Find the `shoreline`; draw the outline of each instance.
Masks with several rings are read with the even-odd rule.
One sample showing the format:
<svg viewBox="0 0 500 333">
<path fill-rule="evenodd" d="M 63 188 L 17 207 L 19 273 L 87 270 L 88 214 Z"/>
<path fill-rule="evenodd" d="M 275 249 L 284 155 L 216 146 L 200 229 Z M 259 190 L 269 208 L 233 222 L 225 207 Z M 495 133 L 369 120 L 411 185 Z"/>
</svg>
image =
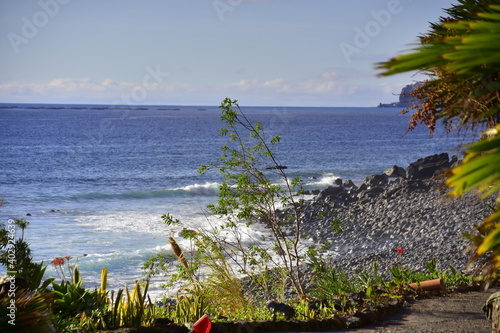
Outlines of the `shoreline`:
<svg viewBox="0 0 500 333">
<path fill-rule="evenodd" d="M 470 243 L 461 233 L 473 231 L 473 227 L 491 213 L 487 204 L 494 204 L 494 199 L 481 200 L 477 194 L 470 193 L 458 198 L 445 197 L 449 189 L 443 185 L 442 174 L 456 162 L 456 158 L 449 159 L 448 154 L 444 153 L 426 157 L 412 163 L 405 169 L 395 166 L 388 168 L 384 174 L 368 176 L 358 187 L 349 180 L 321 191 L 308 203 L 303 212 L 304 222 L 302 229 L 303 237 L 317 243 L 329 245 L 326 253 L 331 256 L 332 263 L 351 274 L 370 268 L 373 261 L 377 260 L 382 274 L 390 274 L 388 270 L 393 264 L 401 264 L 415 271 L 426 271 L 425 261 L 437 260 L 437 268 L 441 270 L 451 266 L 465 273 L 469 257 L 465 252 Z M 335 219 L 342 222 L 342 232 L 338 233 L 332 230 L 331 221 Z M 325 218 L 319 218 L 317 214 L 321 210 L 325 211 Z"/>
</svg>

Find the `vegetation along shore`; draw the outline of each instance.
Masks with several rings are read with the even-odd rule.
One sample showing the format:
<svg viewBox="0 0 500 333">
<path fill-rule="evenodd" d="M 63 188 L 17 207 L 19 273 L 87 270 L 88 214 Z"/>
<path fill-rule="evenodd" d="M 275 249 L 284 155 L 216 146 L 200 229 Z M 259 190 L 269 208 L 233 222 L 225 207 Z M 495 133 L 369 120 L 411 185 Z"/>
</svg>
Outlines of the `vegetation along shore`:
<svg viewBox="0 0 500 333">
<path fill-rule="evenodd" d="M 221 146 L 219 158 L 200 167 L 200 173 L 216 172 L 222 179 L 217 202 L 208 205 L 207 225 L 194 227 L 168 213 L 162 217 L 165 224 L 182 227 L 182 232 L 165 240 L 171 247 L 171 254 L 158 252 L 144 264 L 145 278 L 119 290 L 108 290 L 108 270 L 103 268 L 99 288 L 86 289 L 78 267 L 67 257 L 54 259 L 51 264 L 57 268 L 58 277 L 44 277 L 47 263 L 34 262 L 26 237 L 29 232 L 29 220 L 10 220 L 0 230 L 1 262 L 9 272 L 0 285 L 0 330 L 7 332 L 91 332 L 134 326 L 147 326 L 143 330 L 158 332 L 200 332 L 315 331 L 357 327 L 374 321 L 421 297 L 495 284 L 500 264 L 500 124 L 499 60 L 500 8 L 497 1 L 460 0 L 420 38 L 421 44 L 408 53 L 377 65 L 383 76 L 418 70 L 430 76 L 410 94 L 421 101 L 403 111 L 412 113 L 409 130 L 422 123 L 432 133 L 438 125 L 448 129 L 477 130 L 484 134 L 464 148 L 464 158 L 451 158 L 446 154 L 431 155 L 405 167 L 391 166 L 384 174 L 369 176 L 360 185 L 346 180 L 319 192 L 303 191 L 300 177 L 290 179 L 275 152 L 281 137 L 268 138 L 262 125 L 248 118 L 236 100 L 225 98 L 220 106 L 222 127 L 219 132 L 227 141 Z M 147 293 L 151 275 L 164 279 L 166 288 L 175 288 L 175 293 L 160 303 L 151 300 Z M 267 234 L 243 233 L 243 226 L 249 229 L 265 226 Z M 485 307 L 487 316 L 492 316 L 497 293 Z M 179 246 L 178 237 L 188 240 L 189 246 Z M 431 279 L 436 283 L 430 290 L 423 288 Z"/>
</svg>

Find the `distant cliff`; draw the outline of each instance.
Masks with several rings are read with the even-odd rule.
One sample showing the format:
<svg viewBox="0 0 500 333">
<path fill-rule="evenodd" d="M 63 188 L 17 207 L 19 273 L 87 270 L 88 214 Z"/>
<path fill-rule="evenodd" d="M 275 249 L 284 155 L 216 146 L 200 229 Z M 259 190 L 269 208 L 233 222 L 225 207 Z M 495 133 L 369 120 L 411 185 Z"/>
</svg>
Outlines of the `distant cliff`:
<svg viewBox="0 0 500 333">
<path fill-rule="evenodd" d="M 419 82 L 415 82 L 417 83 L 407 85 L 403 87 L 399 96 L 399 101 L 390 103 L 381 103 L 377 106 L 380 107 L 398 107 L 405 108 L 411 106 L 415 104 L 421 104 L 420 100 L 416 99 L 416 98 L 411 96 L 410 93 L 417 88 L 423 83 Z"/>
</svg>

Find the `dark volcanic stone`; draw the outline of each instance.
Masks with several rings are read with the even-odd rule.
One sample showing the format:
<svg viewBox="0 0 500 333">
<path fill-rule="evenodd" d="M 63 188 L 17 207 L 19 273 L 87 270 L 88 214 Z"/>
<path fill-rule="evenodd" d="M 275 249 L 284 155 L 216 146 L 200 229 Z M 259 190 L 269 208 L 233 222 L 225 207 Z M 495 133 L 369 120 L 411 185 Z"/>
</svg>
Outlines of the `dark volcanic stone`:
<svg viewBox="0 0 500 333">
<path fill-rule="evenodd" d="M 404 168 L 395 165 L 391 167 L 384 171 L 384 174 L 388 176 L 389 177 L 406 177 L 406 172 Z"/>
<path fill-rule="evenodd" d="M 411 163 L 407 169 L 407 175 L 406 175 L 408 179 L 429 179 L 438 175 L 450 167 L 449 157 L 447 153 L 441 153 L 443 154 L 438 154 L 419 159 L 415 162 Z"/>
<path fill-rule="evenodd" d="M 359 273 L 363 269 L 369 269 L 374 261 L 379 261 L 379 273 L 388 278 L 391 277 L 389 269 L 397 262 L 414 271 L 427 271 L 425 262 L 436 258 L 438 270 L 445 270 L 452 266 L 459 270 L 464 270 L 469 257 L 465 252 L 470 242 L 461 234 L 473 232 L 473 228 L 491 213 L 490 205 L 494 205 L 494 197 L 483 201 L 476 193 L 468 193 L 458 198 L 445 197 L 449 189 L 443 186 L 443 179 L 399 179 L 389 184 L 371 187 L 364 183 L 356 190 L 345 191 L 340 188 L 331 188 L 324 191 L 336 200 L 308 201 L 303 215 L 307 218 L 302 221 L 301 228 L 304 238 L 309 238 L 320 244 L 327 244 L 333 253 L 332 264 L 352 275 Z M 409 169 L 414 171 L 440 168 L 447 165 L 447 154 L 440 154 L 414 162 Z M 332 230 L 332 221 L 340 221 L 342 231 Z M 399 255 L 394 251 L 400 247 L 404 252 Z M 349 196 L 350 200 L 340 200 L 344 194 Z"/>
<path fill-rule="evenodd" d="M 388 177 L 386 174 L 382 174 L 380 175 L 374 175 L 366 177 L 363 183 L 369 186 L 370 187 L 378 186 L 387 184 L 388 182 Z"/>
<path fill-rule="evenodd" d="M 331 186 L 322 191 L 320 193 L 317 197 L 316 200 L 325 200 L 332 201 L 331 197 L 337 197 L 344 192 L 346 192 L 346 190 L 342 187 L 337 187 Z"/>
<path fill-rule="evenodd" d="M 345 181 L 343 185 L 346 188 L 354 188 L 356 187 L 355 183 L 351 180 L 350 179 L 346 181 Z"/>
</svg>

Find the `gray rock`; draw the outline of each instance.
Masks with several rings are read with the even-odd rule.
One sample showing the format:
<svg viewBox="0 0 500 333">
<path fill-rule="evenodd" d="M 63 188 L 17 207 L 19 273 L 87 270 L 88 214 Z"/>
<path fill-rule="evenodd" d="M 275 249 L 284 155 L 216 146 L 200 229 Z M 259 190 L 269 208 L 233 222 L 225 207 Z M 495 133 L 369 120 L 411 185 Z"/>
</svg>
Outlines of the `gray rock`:
<svg viewBox="0 0 500 333">
<path fill-rule="evenodd" d="M 410 164 L 407 169 L 406 174 L 407 179 L 429 179 L 434 177 L 438 175 L 443 172 L 450 167 L 449 157 L 447 153 L 442 153 L 422 158 Z"/>
<path fill-rule="evenodd" d="M 302 194 L 307 195 L 316 195 L 320 194 L 321 190 L 304 190 L 302 193 Z"/>
<path fill-rule="evenodd" d="M 401 177 L 405 178 L 406 176 L 406 170 L 403 168 L 395 165 L 391 167 L 384 171 L 384 174 L 388 176 L 389 177 Z"/>
<path fill-rule="evenodd" d="M 471 232 L 474 226 L 491 213 L 487 204 L 494 204 L 494 197 L 483 203 L 475 193 L 469 193 L 462 197 L 443 200 L 446 191 L 439 188 L 440 180 L 415 180 L 392 184 L 385 187 L 375 187 L 358 192 L 361 198 L 356 201 L 342 201 L 333 206 L 322 201 L 309 201 L 307 210 L 314 212 L 322 210 L 321 218 L 316 214 L 310 214 L 308 219 L 301 226 L 303 232 L 320 244 L 329 243 L 335 254 L 332 260 L 335 265 L 351 274 L 355 274 L 364 268 L 368 269 L 376 259 L 379 263 L 379 272 L 390 279 L 389 267 L 398 262 L 414 271 L 426 271 L 425 261 L 437 260 L 438 269 L 445 270 L 450 265 L 460 270 L 465 269 L 469 256 L 463 252 L 470 242 L 462 236 L 462 232 Z M 331 230 L 331 224 L 326 222 L 336 219 L 342 223 L 342 233 L 337 233 Z M 402 254 L 397 254 L 396 248 L 404 249 Z"/>
<path fill-rule="evenodd" d="M 388 177 L 386 174 L 383 174 L 379 175 L 374 175 L 366 177 L 363 183 L 371 187 L 375 186 L 386 185 L 388 182 Z"/>
<path fill-rule="evenodd" d="M 356 188 L 356 186 L 354 182 L 353 181 L 349 179 L 350 180 L 346 180 L 343 184 L 343 187 L 348 188 Z"/>
<path fill-rule="evenodd" d="M 459 198 L 444 198 L 449 189 L 443 187 L 441 179 L 405 179 L 401 177 L 395 182 L 373 186 L 362 183 L 359 189 L 340 187 L 331 187 L 321 192 L 317 199 L 306 202 L 301 213 L 304 219 L 301 223 L 301 230 L 304 239 L 312 239 L 321 247 L 328 243 L 333 265 L 351 275 L 359 273 L 363 269 L 369 270 L 374 261 L 379 261 L 379 273 L 390 279 L 391 275 L 389 269 L 395 264 L 400 264 L 415 271 L 427 271 L 425 263 L 436 257 L 438 270 L 447 270 L 450 265 L 459 270 L 465 270 L 469 255 L 464 253 L 470 243 L 461 233 L 472 232 L 474 227 L 490 214 L 491 210 L 487 205 L 494 205 L 494 198 L 490 198 L 485 201 L 481 200 L 477 194 L 469 193 Z M 446 165 L 447 154 L 434 156 L 414 162 L 409 169 L 416 175 L 423 170 L 440 168 Z M 342 232 L 333 231 L 331 223 L 335 220 L 340 221 Z M 395 252 L 396 247 L 403 249 L 402 255 Z"/>
<path fill-rule="evenodd" d="M 358 193 L 357 196 L 359 199 L 374 198 L 384 191 L 384 189 L 380 187 L 374 187 Z"/>
<path fill-rule="evenodd" d="M 360 318 L 356 316 L 349 316 L 345 318 L 345 320 L 347 327 L 351 329 L 354 328 L 358 328 L 363 326 L 363 322 L 362 322 L 361 318 Z"/>
<path fill-rule="evenodd" d="M 359 192 L 364 191 L 368 189 L 368 185 L 366 183 L 362 183 L 359 187 L 358 190 Z"/>
<path fill-rule="evenodd" d="M 331 186 L 327 188 L 319 193 L 319 194 L 316 198 L 316 200 L 326 200 L 331 201 L 331 197 L 337 197 L 342 193 L 346 191 L 343 187 L 342 187 Z"/>
</svg>

